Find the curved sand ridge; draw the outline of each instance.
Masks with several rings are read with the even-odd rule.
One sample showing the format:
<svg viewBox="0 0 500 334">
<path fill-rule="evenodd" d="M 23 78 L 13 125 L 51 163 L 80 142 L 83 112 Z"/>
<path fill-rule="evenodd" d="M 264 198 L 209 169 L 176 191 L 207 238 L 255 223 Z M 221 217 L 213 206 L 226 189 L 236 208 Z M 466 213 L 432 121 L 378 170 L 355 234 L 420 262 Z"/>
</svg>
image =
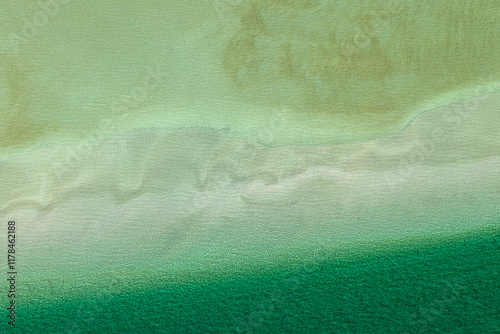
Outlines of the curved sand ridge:
<svg viewBox="0 0 500 334">
<path fill-rule="evenodd" d="M 303 123 L 312 114 L 322 119 L 314 124 L 316 128 L 333 128 L 337 131 L 354 132 L 380 133 L 393 131 L 419 112 L 472 96 L 466 89 L 498 81 L 499 76 L 498 41 L 500 7 L 493 1 L 475 3 L 460 1 L 435 1 L 431 4 L 411 1 L 341 1 L 301 1 L 251 0 L 241 2 L 228 13 L 238 17 L 237 26 L 221 52 L 223 67 L 235 88 L 246 98 L 265 104 L 285 105 L 294 110 Z"/>
<path fill-rule="evenodd" d="M 204 273 L 243 272 L 266 264 L 278 265 L 301 252 L 300 261 L 307 261 L 307 250 L 320 245 L 329 254 L 345 251 L 361 254 L 377 243 L 424 238 L 450 238 L 454 235 L 489 228 L 498 228 L 498 203 L 500 184 L 500 145 L 498 137 L 500 94 L 491 95 L 442 108 L 421 115 L 399 134 L 361 143 L 309 147 L 299 146 L 267 147 L 256 143 L 232 138 L 220 132 L 203 129 L 169 131 L 160 128 L 123 133 L 74 156 L 70 163 L 64 164 L 69 147 L 48 146 L 22 153 L 1 162 L 0 168 L 9 176 L 1 190 L 2 216 L 18 220 L 20 240 L 18 248 L 25 255 L 20 263 L 27 278 L 52 277 L 64 266 L 64 274 L 81 283 L 111 271 L 120 271 L 134 282 L 133 271 L 149 270 L 153 273 L 166 273 L 174 281 Z"/>
</svg>

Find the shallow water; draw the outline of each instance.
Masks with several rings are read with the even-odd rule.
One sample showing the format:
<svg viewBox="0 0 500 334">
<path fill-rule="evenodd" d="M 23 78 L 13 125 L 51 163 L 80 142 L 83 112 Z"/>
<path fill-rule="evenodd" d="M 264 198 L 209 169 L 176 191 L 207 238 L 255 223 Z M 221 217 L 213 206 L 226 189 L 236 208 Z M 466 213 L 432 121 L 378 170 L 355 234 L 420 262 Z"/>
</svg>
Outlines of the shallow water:
<svg viewBox="0 0 500 334">
<path fill-rule="evenodd" d="M 220 0 L 191 3 L 184 1 L 106 3 L 84 0 L 40 3 L 25 1 L 0 3 L 0 217 L 17 223 L 19 281 L 19 331 L 36 333 L 47 327 L 54 332 L 222 332 L 319 332 L 488 332 L 498 325 L 491 312 L 497 286 L 492 281 L 498 273 L 498 224 L 500 220 L 499 64 L 500 6 L 494 1 L 435 1 L 431 4 L 416 2 Z M 277 278 L 287 274 L 304 280 L 273 311 L 250 308 L 274 290 L 292 289 Z M 442 303 L 439 294 L 451 284 L 456 291 Z M 114 306 L 143 309 L 132 318 Z M 56 324 L 52 314 L 67 314 L 66 321 Z M 208 305 L 217 305 L 220 318 Z M 151 300 L 139 307 L 139 299 Z M 100 304 L 89 304 L 89 296 Z"/>
</svg>

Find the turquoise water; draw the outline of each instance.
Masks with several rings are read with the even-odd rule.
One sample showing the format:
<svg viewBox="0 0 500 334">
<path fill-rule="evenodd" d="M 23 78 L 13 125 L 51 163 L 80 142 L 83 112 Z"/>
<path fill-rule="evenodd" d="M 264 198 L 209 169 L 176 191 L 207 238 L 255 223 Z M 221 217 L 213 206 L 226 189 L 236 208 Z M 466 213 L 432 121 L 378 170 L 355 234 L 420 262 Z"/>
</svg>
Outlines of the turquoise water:
<svg viewBox="0 0 500 334">
<path fill-rule="evenodd" d="M 341 261 L 330 259 L 299 266 L 293 269 L 283 269 L 256 275 L 243 275 L 216 281 L 186 284 L 173 288 L 165 287 L 128 293 L 105 298 L 77 298 L 59 303 L 48 296 L 36 306 L 19 305 L 19 330 L 10 333 L 256 333 L 484 333 L 496 333 L 500 327 L 498 315 L 500 304 L 500 234 L 496 231 L 457 238 L 453 241 L 430 246 L 422 245 L 401 251 L 388 252 L 359 259 Z"/>
<path fill-rule="evenodd" d="M 17 327 L 3 332 L 42 333 L 477 333 L 499 332 L 498 314 L 500 163 L 498 139 L 500 119 L 500 8 L 498 0 L 387 1 L 383 0 L 263 0 L 151 1 L 129 0 L 120 2 L 86 1 L 0 1 L 0 221 L 16 220 L 18 266 Z M 0 305 L 9 305 L 7 294 L 1 294 Z"/>
</svg>

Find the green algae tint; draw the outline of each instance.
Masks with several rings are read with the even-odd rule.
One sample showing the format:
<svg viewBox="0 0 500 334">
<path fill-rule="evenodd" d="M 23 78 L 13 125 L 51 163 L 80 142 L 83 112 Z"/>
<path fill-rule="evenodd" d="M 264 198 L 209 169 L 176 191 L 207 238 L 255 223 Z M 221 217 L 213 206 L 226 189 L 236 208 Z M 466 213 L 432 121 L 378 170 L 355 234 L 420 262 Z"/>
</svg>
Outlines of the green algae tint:
<svg viewBox="0 0 500 334">
<path fill-rule="evenodd" d="M 61 304 L 47 296 L 35 309 L 28 306 L 21 307 L 20 322 L 33 333 L 49 332 L 56 333 L 78 332 L 89 333 L 224 333 L 362 333 L 416 333 L 423 332 L 484 333 L 495 332 L 500 324 L 497 320 L 499 287 L 496 279 L 500 273 L 499 233 L 487 233 L 480 236 L 468 236 L 461 240 L 423 248 L 413 246 L 402 252 L 386 253 L 349 261 L 326 259 L 281 270 L 249 276 L 241 276 L 208 282 L 184 284 L 180 286 L 149 289 L 108 297 L 79 297 Z"/>
<path fill-rule="evenodd" d="M 417 1 L 281 1 L 251 0 L 222 4 L 206 1 L 188 5 L 185 1 L 154 2 L 145 6 L 138 1 L 128 1 L 118 6 L 90 1 L 67 1 L 29 36 L 26 29 L 44 9 L 30 2 L 3 3 L 0 8 L 4 14 L 0 60 L 1 128 L 0 145 L 5 150 L 32 145 L 45 139 L 71 137 L 79 138 L 92 130 L 105 131 L 101 127 L 102 121 L 113 124 L 113 132 L 152 126 L 175 128 L 190 126 L 208 126 L 220 129 L 229 128 L 233 137 L 259 136 L 261 129 L 272 127 L 272 118 L 276 113 L 287 124 L 284 129 L 274 130 L 272 144 L 310 144 L 358 141 L 397 132 L 421 112 L 479 95 L 479 88 L 498 92 L 499 64 L 500 9 L 496 1 L 459 1 L 439 0 L 427 5 Z M 148 70 L 162 71 L 155 85 L 147 83 Z"/>
<path fill-rule="evenodd" d="M 0 222 L 16 221 L 16 278 L 17 328 L 1 323 L 2 332 L 33 333 L 497 333 L 499 257 L 498 238 L 500 191 L 498 125 L 500 121 L 500 6 L 496 0 L 374 1 L 183 0 L 102 2 L 93 0 L 36 2 L 24 0 L 0 2 Z M 2 293 L 0 303 L 7 312 L 8 296 Z"/>
</svg>

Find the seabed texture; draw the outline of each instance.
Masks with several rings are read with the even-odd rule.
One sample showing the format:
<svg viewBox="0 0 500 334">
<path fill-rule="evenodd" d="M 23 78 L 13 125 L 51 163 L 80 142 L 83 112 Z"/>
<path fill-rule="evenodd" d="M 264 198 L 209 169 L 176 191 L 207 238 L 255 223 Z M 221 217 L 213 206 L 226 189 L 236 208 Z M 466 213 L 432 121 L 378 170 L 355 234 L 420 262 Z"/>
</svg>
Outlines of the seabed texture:
<svg viewBox="0 0 500 334">
<path fill-rule="evenodd" d="M 3 310 L 0 333 L 313 333 L 500 333 L 500 2 L 493 0 L 384 1 L 380 0 L 230 0 L 170 1 L 21 0 L 0 2 L 0 217 L 5 238 L 0 303 Z M 15 298 L 8 293 L 8 221 L 15 221 Z M 9 324 L 9 305 L 15 299 L 15 326 Z"/>
</svg>

